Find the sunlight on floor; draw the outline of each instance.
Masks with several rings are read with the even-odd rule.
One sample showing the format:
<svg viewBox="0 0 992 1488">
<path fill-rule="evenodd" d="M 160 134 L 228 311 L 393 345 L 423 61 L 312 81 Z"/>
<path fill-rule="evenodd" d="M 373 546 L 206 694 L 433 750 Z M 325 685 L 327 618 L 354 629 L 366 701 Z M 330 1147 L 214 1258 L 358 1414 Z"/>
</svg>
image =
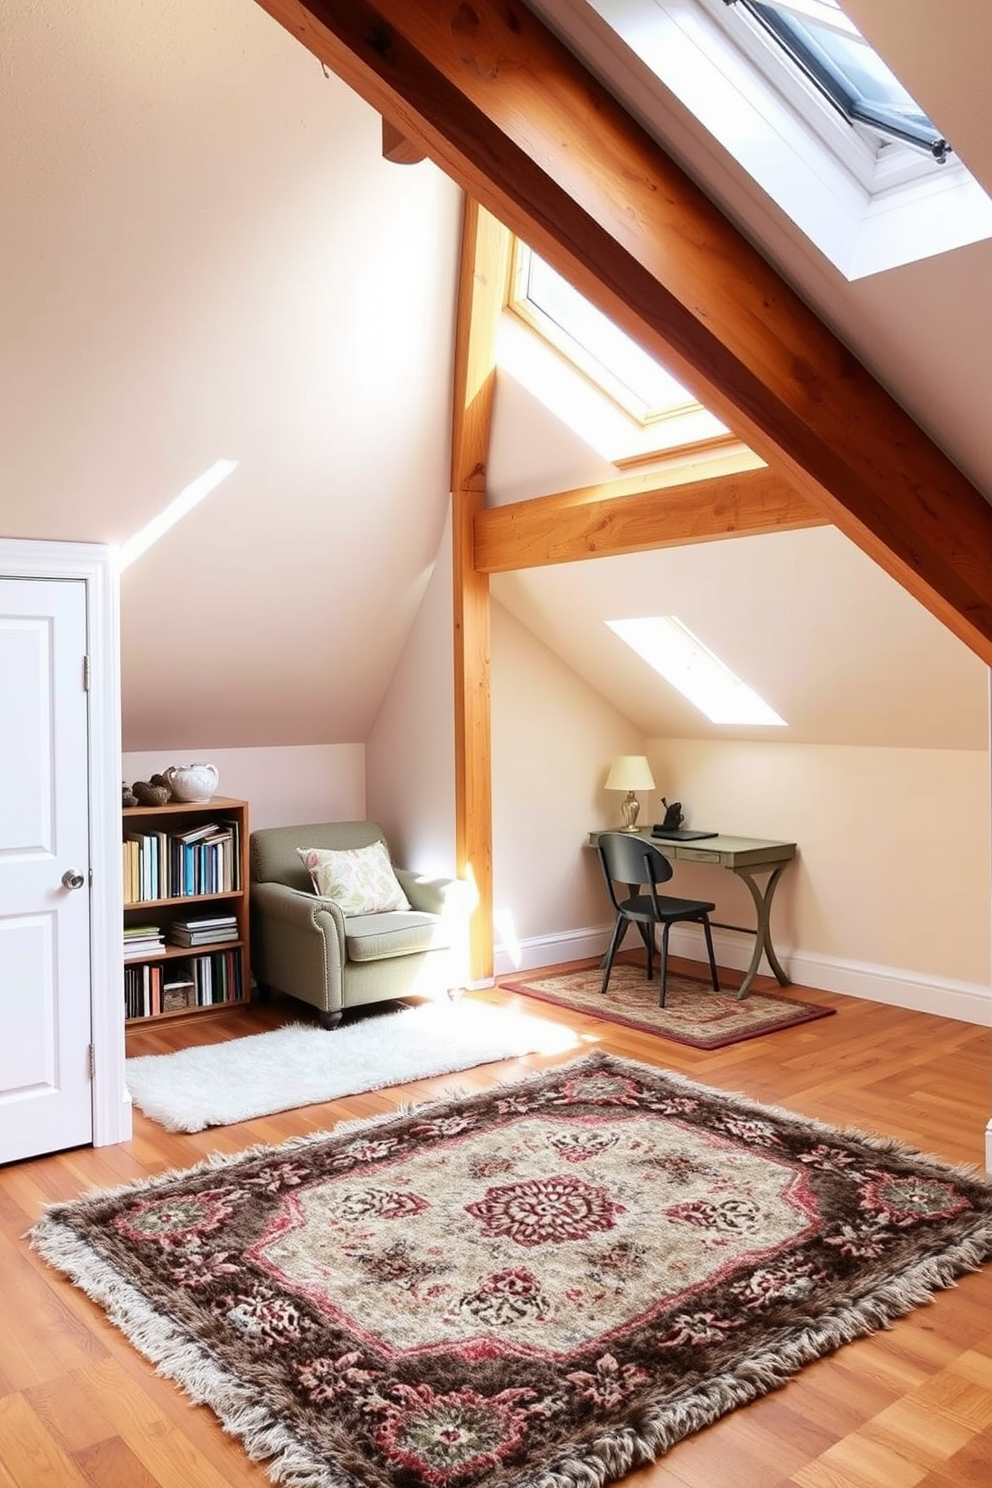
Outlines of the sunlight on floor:
<svg viewBox="0 0 992 1488">
<path fill-rule="evenodd" d="M 470 1027 L 494 1025 L 498 1022 L 500 1032 L 510 1034 L 515 1032 L 529 1040 L 531 1053 L 552 1054 L 575 1050 L 600 1042 L 597 1035 L 580 1034 L 561 1024 L 536 1015 L 474 999 L 471 993 L 450 1004 L 451 1019 Z M 446 993 L 430 999 L 440 1006 L 448 1000 Z"/>
</svg>

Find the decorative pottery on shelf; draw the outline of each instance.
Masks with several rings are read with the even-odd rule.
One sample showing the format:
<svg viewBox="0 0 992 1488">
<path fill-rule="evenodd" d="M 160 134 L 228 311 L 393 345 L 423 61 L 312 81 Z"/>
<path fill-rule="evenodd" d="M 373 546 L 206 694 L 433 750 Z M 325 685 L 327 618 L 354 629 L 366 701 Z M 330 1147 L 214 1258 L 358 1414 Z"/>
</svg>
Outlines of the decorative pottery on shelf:
<svg viewBox="0 0 992 1488">
<path fill-rule="evenodd" d="M 195 763 L 190 765 L 181 765 L 169 767 L 164 773 L 174 800 L 187 803 L 205 802 L 211 799 L 217 791 L 218 781 L 218 771 L 214 765 L 207 763 Z"/>
</svg>

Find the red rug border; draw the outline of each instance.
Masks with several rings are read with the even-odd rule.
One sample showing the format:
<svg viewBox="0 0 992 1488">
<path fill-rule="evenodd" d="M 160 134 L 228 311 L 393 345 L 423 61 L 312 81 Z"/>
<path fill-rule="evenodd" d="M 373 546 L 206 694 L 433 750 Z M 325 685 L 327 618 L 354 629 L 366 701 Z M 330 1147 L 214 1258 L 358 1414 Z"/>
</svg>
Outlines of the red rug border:
<svg viewBox="0 0 992 1488">
<path fill-rule="evenodd" d="M 752 1031 L 707 1042 L 665 1031 L 631 1016 L 589 1010 L 565 999 L 534 989 L 523 981 L 505 981 L 501 979 L 499 983 L 500 988 L 587 1016 L 594 1017 L 639 1031 L 648 1033 L 677 1044 L 709 1052 L 795 1027 L 836 1013 L 836 1008 L 825 1008 L 796 999 L 763 992 L 758 994 L 765 998 L 801 1010 L 801 1014 L 779 1025 L 757 1028 Z"/>
</svg>

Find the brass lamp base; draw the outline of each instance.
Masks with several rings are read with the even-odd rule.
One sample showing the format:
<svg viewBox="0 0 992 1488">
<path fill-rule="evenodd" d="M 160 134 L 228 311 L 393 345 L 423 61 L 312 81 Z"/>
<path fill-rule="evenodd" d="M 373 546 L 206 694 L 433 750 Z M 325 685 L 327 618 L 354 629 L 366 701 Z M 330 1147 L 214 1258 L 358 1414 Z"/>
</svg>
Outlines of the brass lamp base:
<svg viewBox="0 0 992 1488">
<path fill-rule="evenodd" d="M 621 812 L 623 820 L 623 826 L 619 829 L 626 832 L 634 833 L 638 831 L 637 823 L 640 807 L 640 803 L 633 791 L 630 791 L 621 803 Z"/>
</svg>

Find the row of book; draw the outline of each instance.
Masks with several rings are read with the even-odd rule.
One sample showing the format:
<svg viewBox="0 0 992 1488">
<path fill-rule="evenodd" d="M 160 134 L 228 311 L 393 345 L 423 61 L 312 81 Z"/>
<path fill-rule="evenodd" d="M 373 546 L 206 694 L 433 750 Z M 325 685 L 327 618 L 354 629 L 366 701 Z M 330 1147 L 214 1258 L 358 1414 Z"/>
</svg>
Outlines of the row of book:
<svg viewBox="0 0 992 1488">
<path fill-rule="evenodd" d="M 167 964 L 126 965 L 124 969 L 125 1017 L 130 1018 L 150 1017 L 191 1008 L 241 1001 L 243 997 L 242 959 L 239 951 L 224 951 L 190 958 L 189 962 L 183 962 L 183 974 L 174 973 Z"/>
<path fill-rule="evenodd" d="M 235 820 L 217 820 L 182 831 L 126 831 L 122 844 L 122 867 L 125 905 L 170 898 L 239 891 L 242 887 L 239 823 Z"/>
</svg>

